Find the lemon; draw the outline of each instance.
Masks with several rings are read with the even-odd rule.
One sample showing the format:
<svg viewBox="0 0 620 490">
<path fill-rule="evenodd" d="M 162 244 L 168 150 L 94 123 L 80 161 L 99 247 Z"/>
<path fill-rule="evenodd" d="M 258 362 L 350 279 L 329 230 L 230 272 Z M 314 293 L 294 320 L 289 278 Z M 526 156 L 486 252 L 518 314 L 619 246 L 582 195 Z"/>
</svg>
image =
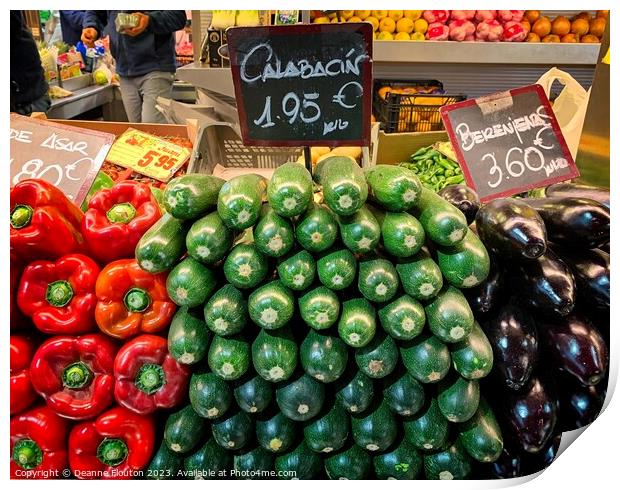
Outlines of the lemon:
<svg viewBox="0 0 620 490">
<path fill-rule="evenodd" d="M 404 14 L 403 15 L 403 10 L 389 10 L 388 12 L 388 16 L 394 20 L 395 22 L 402 18 Z"/>
<path fill-rule="evenodd" d="M 425 36 L 423 33 L 419 32 L 415 32 L 411 34 L 411 40 L 416 41 L 423 41 L 425 40 Z"/>
<path fill-rule="evenodd" d="M 314 19 L 314 23 L 317 24 L 325 24 L 330 22 L 330 20 L 328 17 L 324 16 L 320 17 L 318 17 Z"/>
<path fill-rule="evenodd" d="M 343 10 L 340 12 L 340 16 L 347 20 L 355 15 L 353 10 Z"/>
<path fill-rule="evenodd" d="M 417 33 L 425 34 L 427 32 L 428 26 L 428 22 L 424 19 L 417 19 L 414 23 L 414 31 Z"/>
<path fill-rule="evenodd" d="M 410 35 L 406 32 L 399 32 L 395 35 L 394 39 L 397 40 L 405 40 L 409 41 L 410 39 Z"/>
<path fill-rule="evenodd" d="M 389 33 L 391 32 L 384 31 L 380 31 L 376 39 L 379 40 L 393 40 L 393 34 Z"/>
<path fill-rule="evenodd" d="M 385 17 L 380 20 L 379 27 L 379 31 L 384 32 L 392 33 L 394 32 L 396 28 L 396 24 L 394 20 L 389 17 Z"/>
<path fill-rule="evenodd" d="M 423 10 L 404 10 L 403 13 L 404 13 L 404 17 L 408 18 L 414 21 L 422 17 Z"/>
<path fill-rule="evenodd" d="M 371 15 L 371 11 L 369 10 L 355 10 L 355 15 L 361 19 L 364 20 Z"/>
<path fill-rule="evenodd" d="M 386 10 L 372 10 L 371 13 L 372 16 L 380 20 L 388 16 L 388 11 Z"/>
<path fill-rule="evenodd" d="M 379 20 L 376 18 L 372 16 L 369 16 L 364 19 L 366 22 L 370 22 L 373 26 L 373 31 L 377 31 L 379 28 Z"/>
<path fill-rule="evenodd" d="M 346 21 L 349 22 L 362 22 L 362 19 L 357 16 L 352 16 Z"/>
<path fill-rule="evenodd" d="M 405 33 L 409 34 L 413 32 L 414 28 L 414 21 L 408 18 L 403 17 L 399 20 L 398 21 L 396 25 L 396 31 L 399 33 Z"/>
</svg>

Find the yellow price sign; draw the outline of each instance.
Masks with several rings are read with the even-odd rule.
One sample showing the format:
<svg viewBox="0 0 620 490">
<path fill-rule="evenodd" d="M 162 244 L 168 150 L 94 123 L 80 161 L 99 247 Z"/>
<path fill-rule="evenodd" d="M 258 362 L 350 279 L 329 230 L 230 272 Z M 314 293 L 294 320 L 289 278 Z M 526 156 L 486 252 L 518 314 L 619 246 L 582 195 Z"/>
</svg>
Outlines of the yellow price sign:
<svg viewBox="0 0 620 490">
<path fill-rule="evenodd" d="M 190 150 L 145 132 L 130 128 L 123 133 L 114 143 L 107 156 L 106 160 L 117 165 L 133 170 L 139 173 L 165 183 L 169 181 L 176 171 L 183 166 L 190 156 Z"/>
</svg>

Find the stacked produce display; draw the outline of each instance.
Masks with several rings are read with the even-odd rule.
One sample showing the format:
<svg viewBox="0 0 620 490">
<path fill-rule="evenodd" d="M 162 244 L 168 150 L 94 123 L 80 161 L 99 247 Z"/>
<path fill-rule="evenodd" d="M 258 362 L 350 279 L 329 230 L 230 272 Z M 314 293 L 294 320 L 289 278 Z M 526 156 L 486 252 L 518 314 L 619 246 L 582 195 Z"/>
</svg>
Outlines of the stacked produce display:
<svg viewBox="0 0 620 490">
<path fill-rule="evenodd" d="M 171 180 L 164 190 L 161 210 L 148 185 L 126 181 L 94 194 L 84 215 L 53 186 L 41 181 L 22 181 L 11 190 L 11 293 L 16 292 L 11 311 L 11 473 L 14 478 L 57 476 L 66 468 L 76 478 L 218 478 L 443 479 L 512 477 L 537 471 L 552 462 L 561 431 L 587 424 L 597 416 L 606 386 L 609 297 L 609 255 L 598 248 L 609 242 L 609 210 L 602 191 L 567 184 L 548 188 L 545 198 L 497 200 L 481 207 L 473 190 L 448 184 L 438 195 L 404 166 L 379 165 L 362 170 L 352 157 L 335 155 L 319 160 L 312 175 L 298 162 L 279 166 L 269 181 L 251 172 L 226 181 L 209 175 L 189 174 Z M 425 148 L 418 153 L 440 165 Z"/>
</svg>

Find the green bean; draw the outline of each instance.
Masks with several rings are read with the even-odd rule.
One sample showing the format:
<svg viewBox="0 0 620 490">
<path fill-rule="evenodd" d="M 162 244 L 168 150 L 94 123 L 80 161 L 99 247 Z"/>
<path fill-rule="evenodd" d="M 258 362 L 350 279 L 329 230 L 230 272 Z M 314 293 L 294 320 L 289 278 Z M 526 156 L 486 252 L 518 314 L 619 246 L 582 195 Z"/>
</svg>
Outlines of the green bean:
<svg viewBox="0 0 620 490">
<path fill-rule="evenodd" d="M 445 183 L 448 185 L 462 183 L 464 180 L 462 176 L 454 176 L 446 179 Z"/>
<path fill-rule="evenodd" d="M 445 177 L 449 177 L 454 176 L 455 172 L 453 169 L 446 169 L 444 173 Z"/>
</svg>

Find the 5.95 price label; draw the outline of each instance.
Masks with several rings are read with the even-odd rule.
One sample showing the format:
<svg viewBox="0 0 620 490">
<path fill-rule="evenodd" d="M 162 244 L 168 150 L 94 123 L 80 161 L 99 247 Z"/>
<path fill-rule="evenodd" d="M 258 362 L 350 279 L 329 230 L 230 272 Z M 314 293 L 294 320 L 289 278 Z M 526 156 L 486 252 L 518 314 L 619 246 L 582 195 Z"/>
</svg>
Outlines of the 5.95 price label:
<svg viewBox="0 0 620 490">
<path fill-rule="evenodd" d="M 139 173 L 166 183 L 182 165 L 186 162 L 190 155 L 190 151 L 186 148 L 174 144 L 150 134 L 134 129 L 128 129 L 116 140 L 107 156 L 107 160 L 120 166 L 131 169 Z"/>
</svg>

